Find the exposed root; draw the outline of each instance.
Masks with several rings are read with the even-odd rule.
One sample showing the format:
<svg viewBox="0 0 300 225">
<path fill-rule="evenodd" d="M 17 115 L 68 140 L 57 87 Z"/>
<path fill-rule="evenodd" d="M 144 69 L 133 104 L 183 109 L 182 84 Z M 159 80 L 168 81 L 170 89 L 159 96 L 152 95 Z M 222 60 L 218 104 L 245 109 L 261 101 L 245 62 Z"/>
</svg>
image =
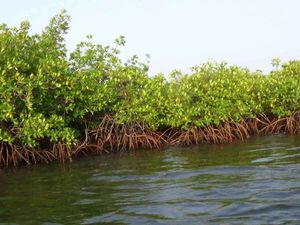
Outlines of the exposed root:
<svg viewBox="0 0 300 225">
<path fill-rule="evenodd" d="M 52 148 L 48 149 L 36 149 L 23 146 L 21 147 L 17 145 L 9 145 L 4 143 L 0 143 L 0 166 L 7 166 L 11 165 L 16 166 L 25 164 L 29 165 L 39 163 L 39 162 L 48 163 L 52 161 L 59 161 L 64 162 L 67 160 L 72 162 L 71 152 L 70 148 L 65 145 L 61 143 L 56 143 L 52 144 Z"/>
<path fill-rule="evenodd" d="M 199 128 L 191 127 L 187 130 L 182 130 L 181 133 L 177 132 L 177 137 L 174 139 L 174 135 L 169 139 L 173 139 L 170 143 L 177 145 L 186 145 L 202 143 L 230 143 L 234 141 L 234 140 L 248 138 L 249 136 L 246 128 L 242 124 L 232 123 L 227 122 L 217 126 L 208 126 L 204 128 Z"/>
<path fill-rule="evenodd" d="M 154 132 L 148 127 L 144 124 L 135 123 L 129 124 L 118 125 L 114 119 L 109 116 L 105 116 L 102 120 L 97 129 L 88 131 L 87 145 L 92 143 L 99 146 L 99 152 L 107 150 L 111 151 L 130 150 L 135 150 L 138 148 L 160 148 L 167 143 L 163 135 L 158 132 Z"/>
<path fill-rule="evenodd" d="M 286 117 L 285 127 L 284 128 L 284 132 L 291 134 L 298 133 L 300 130 L 300 111 L 296 111 L 296 112 L 291 115 L 292 116 Z"/>
<path fill-rule="evenodd" d="M 115 151 L 145 149 L 158 149 L 172 145 L 186 145 L 204 143 L 230 143 L 237 140 L 243 140 L 255 135 L 265 135 L 274 134 L 282 132 L 290 134 L 294 134 L 300 132 L 300 111 L 297 111 L 291 115 L 283 118 L 276 118 L 272 116 L 264 114 L 260 114 L 257 118 L 251 118 L 235 122 L 224 122 L 217 126 L 213 125 L 199 128 L 191 125 L 187 130 L 176 128 L 169 128 L 160 132 L 152 131 L 145 123 L 128 123 L 120 125 L 109 115 L 104 116 L 96 129 L 86 129 L 85 134 L 81 141 L 75 146 L 68 146 L 62 143 L 54 143 L 47 149 L 35 149 L 17 145 L 9 145 L 0 141 L 0 166 L 7 166 L 11 165 L 16 166 L 20 164 L 34 164 L 40 162 L 48 163 L 52 161 L 71 162 L 74 157 L 78 155 L 100 154 Z"/>
</svg>

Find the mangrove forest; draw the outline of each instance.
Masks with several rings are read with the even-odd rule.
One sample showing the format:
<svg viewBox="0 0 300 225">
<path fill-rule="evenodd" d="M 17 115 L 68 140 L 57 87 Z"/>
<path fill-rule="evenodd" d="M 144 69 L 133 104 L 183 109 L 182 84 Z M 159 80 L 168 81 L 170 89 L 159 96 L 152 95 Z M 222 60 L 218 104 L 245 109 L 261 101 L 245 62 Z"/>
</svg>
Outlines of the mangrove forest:
<svg viewBox="0 0 300 225">
<path fill-rule="evenodd" d="M 300 61 L 295 60 L 283 63 L 277 59 L 273 60 L 273 70 L 268 74 L 258 71 L 251 71 L 246 68 L 223 63 L 210 62 L 192 67 L 191 72 L 187 74 L 177 70 L 166 76 L 159 74 L 152 76 L 148 75 L 148 65 L 135 55 L 124 63 L 120 56 L 120 49 L 126 42 L 122 35 L 110 46 L 95 44 L 89 35 L 85 41 L 80 42 L 72 52 L 67 51 L 65 38 L 69 28 L 69 15 L 63 11 L 51 19 L 48 26 L 39 34 L 29 33 L 30 24 L 26 21 L 21 23 L 19 27 L 9 27 L 3 23 L 0 27 L 0 166 L 4 166 L 55 161 L 67 162 L 80 155 L 101 154 L 107 152 L 153 148 L 158 149 L 173 145 L 184 145 L 204 143 L 224 143 L 246 139 L 252 136 L 280 133 L 296 134 L 300 129 Z"/>
</svg>

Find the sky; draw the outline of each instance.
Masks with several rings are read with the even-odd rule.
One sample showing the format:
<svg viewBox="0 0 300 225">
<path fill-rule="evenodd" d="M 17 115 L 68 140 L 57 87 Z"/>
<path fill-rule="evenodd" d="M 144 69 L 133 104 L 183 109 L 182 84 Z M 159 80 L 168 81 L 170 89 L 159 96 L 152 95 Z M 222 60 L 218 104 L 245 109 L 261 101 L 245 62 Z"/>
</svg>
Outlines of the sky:
<svg viewBox="0 0 300 225">
<path fill-rule="evenodd" d="M 86 39 L 86 35 L 91 34 L 95 43 L 104 44 L 112 44 L 117 36 L 122 35 L 126 37 L 126 46 L 122 48 L 122 59 L 128 59 L 135 53 L 143 60 L 146 54 L 151 54 L 149 75 L 153 75 L 161 72 L 166 75 L 174 69 L 179 69 L 186 72 L 193 66 L 212 60 L 219 62 L 224 61 L 229 63 L 247 67 L 253 70 L 261 70 L 267 73 L 272 69 L 271 60 L 278 57 L 285 61 L 296 59 L 300 59 L 300 31 L 299 27 L 300 17 L 300 0 L 294 0 L 28 0 L 24 1 L 20 0 L 0 0 L 1 5 L 0 12 L 0 23 L 5 23 L 10 26 L 18 26 L 21 21 L 29 20 L 31 24 L 31 33 L 39 33 L 48 24 L 48 20 L 64 8 L 71 17 L 70 29 L 66 39 L 68 51 L 73 51 L 77 43 Z"/>
</svg>

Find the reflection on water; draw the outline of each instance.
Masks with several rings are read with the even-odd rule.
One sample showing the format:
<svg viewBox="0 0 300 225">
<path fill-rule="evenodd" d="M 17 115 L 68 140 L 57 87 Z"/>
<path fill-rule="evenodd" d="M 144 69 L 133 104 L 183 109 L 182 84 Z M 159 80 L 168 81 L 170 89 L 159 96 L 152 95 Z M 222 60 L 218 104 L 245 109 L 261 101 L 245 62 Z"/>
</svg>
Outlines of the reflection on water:
<svg viewBox="0 0 300 225">
<path fill-rule="evenodd" d="M 162 151 L 143 151 L 80 159 L 70 165 L 63 166 L 58 164 L 42 165 L 26 168 L 0 170 L 0 224 L 143 224 L 295 224 L 299 224 L 300 218 L 300 137 L 276 136 L 255 138 L 243 143 L 239 143 L 223 145 L 203 145 L 184 148 L 172 148 Z"/>
</svg>

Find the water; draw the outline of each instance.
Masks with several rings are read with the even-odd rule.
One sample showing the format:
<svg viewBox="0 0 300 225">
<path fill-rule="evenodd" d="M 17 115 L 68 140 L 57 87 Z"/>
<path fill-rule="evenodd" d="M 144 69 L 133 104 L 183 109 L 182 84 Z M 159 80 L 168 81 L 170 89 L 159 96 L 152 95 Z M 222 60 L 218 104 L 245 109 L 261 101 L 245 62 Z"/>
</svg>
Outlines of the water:
<svg viewBox="0 0 300 225">
<path fill-rule="evenodd" d="M 106 156 L 82 158 L 71 164 L 63 166 L 59 164 L 41 165 L 23 168 L 0 170 L 0 224 L 42 224 L 46 225 L 63 224 L 194 224 L 300 224 L 300 137 L 280 136 L 261 137 L 233 144 L 221 145 L 204 145 L 185 148 L 172 148 L 162 151 L 140 151 L 133 153 L 114 154 Z"/>
</svg>

